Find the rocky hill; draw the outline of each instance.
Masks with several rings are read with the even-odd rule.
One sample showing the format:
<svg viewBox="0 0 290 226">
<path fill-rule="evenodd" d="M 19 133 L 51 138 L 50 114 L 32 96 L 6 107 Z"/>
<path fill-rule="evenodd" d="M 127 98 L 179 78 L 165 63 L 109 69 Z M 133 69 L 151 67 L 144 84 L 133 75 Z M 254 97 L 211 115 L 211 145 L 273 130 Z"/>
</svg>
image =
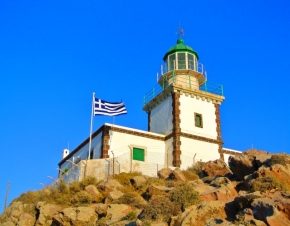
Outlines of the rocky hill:
<svg viewBox="0 0 290 226">
<path fill-rule="evenodd" d="M 62 182 L 55 187 L 49 187 L 39 191 L 25 193 L 13 201 L 0 217 L 0 226 L 79 226 L 84 225 L 88 226 L 103 225 L 126 225 L 131 226 L 136 225 L 169 226 L 190 225 L 224 226 L 235 225 L 256 225 L 261 226 L 265 225 L 276 226 L 290 225 L 290 156 L 285 154 L 270 154 L 263 151 L 250 150 L 229 159 L 229 167 L 221 160 L 212 161 L 205 163 L 199 163 L 185 171 L 178 169 L 173 170 L 165 168 L 158 172 L 159 178 L 150 178 L 137 173 L 122 173 L 107 181 L 99 181 L 95 178 L 89 176 L 80 182 L 74 182 L 68 185 Z"/>
</svg>

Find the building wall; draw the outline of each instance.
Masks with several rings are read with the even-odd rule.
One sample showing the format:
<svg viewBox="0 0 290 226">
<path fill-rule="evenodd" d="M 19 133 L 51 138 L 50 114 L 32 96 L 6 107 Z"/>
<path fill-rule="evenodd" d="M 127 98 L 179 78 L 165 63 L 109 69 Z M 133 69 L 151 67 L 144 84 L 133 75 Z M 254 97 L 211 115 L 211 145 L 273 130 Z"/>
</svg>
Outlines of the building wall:
<svg viewBox="0 0 290 226">
<path fill-rule="evenodd" d="M 168 134 L 172 132 L 172 127 L 173 129 L 172 122 L 173 118 L 172 117 L 172 100 L 170 96 L 168 97 L 151 110 L 150 117 L 151 117 L 150 124 L 150 132 L 158 133 L 163 134 Z"/>
<path fill-rule="evenodd" d="M 86 144 L 72 156 L 67 160 L 69 160 L 73 162 L 78 162 L 81 160 L 86 160 L 88 156 L 89 148 L 89 143 Z M 102 132 L 99 133 L 99 134 L 92 139 L 92 143 L 91 146 L 94 150 L 94 158 L 100 158 L 101 156 L 101 146 L 102 136 Z M 64 162 L 61 166 L 60 168 L 63 170 L 67 168 L 71 168 L 73 164 L 69 162 Z"/>
<path fill-rule="evenodd" d="M 199 161 L 207 162 L 207 161 L 219 159 L 220 155 L 218 151 L 219 146 L 218 144 L 201 141 L 183 137 L 181 137 L 181 165 L 180 169 L 186 169 L 191 166 L 195 163 Z"/>
<path fill-rule="evenodd" d="M 113 151 L 115 157 L 123 155 L 127 155 L 127 153 L 131 152 L 131 151 L 133 147 L 137 147 L 144 148 L 145 150 L 145 162 L 149 163 L 148 162 L 156 164 L 163 164 L 164 166 L 165 160 L 165 144 L 164 140 L 160 140 L 165 137 L 164 136 L 160 136 L 161 139 L 159 140 L 141 136 L 139 135 L 128 134 L 111 130 L 110 133 L 110 146 L 109 157 L 112 159 L 113 155 L 111 151 Z M 144 136 L 146 136 L 146 133 L 144 133 Z"/>
<path fill-rule="evenodd" d="M 180 96 L 180 115 L 181 123 L 180 121 L 181 132 L 188 133 L 214 139 L 217 139 L 217 129 L 215 110 L 214 104 L 205 100 L 199 99 L 195 97 L 187 96 L 184 94 Z M 195 126 L 195 122 L 194 113 L 202 114 L 203 127 L 201 128 Z"/>
</svg>

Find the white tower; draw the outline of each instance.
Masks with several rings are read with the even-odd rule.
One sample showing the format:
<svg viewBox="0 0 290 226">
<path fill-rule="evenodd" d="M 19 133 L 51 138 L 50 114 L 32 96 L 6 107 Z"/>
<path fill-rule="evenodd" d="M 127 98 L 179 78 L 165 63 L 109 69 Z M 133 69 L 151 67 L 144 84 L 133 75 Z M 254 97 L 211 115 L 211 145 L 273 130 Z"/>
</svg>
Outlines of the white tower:
<svg viewBox="0 0 290 226">
<path fill-rule="evenodd" d="M 183 39 L 179 38 L 177 41 L 177 45 L 172 47 L 165 55 L 163 59 L 165 64 L 164 73 L 159 80 L 159 86 L 154 88 L 144 99 L 144 104 L 143 108 L 148 114 L 148 131 L 167 135 L 165 139 L 167 149 L 172 162 L 173 166 L 185 168 L 192 165 L 192 161 L 187 160 L 193 158 L 197 161 L 201 160 L 204 161 L 213 160 L 222 157 L 222 142 L 220 122 L 220 112 L 219 108 L 221 103 L 224 99 L 222 86 L 210 86 L 206 80 L 206 74 L 203 65 L 198 62 L 199 57 L 195 51 L 190 47 L 185 45 Z"/>
</svg>

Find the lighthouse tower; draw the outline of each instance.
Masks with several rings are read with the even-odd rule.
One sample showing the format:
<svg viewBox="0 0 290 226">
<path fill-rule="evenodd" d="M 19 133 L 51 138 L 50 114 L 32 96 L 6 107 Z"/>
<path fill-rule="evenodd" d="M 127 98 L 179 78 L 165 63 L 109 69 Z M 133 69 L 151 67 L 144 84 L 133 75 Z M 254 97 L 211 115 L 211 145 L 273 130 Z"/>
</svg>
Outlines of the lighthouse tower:
<svg viewBox="0 0 290 226">
<path fill-rule="evenodd" d="M 165 139 L 167 155 L 173 166 L 182 168 L 184 169 L 192 165 L 192 161 L 205 161 L 223 158 L 222 149 L 223 140 L 222 142 L 220 119 L 220 104 L 224 99 L 222 86 L 209 84 L 206 77 L 206 73 L 202 64 L 198 62 L 199 58 L 197 53 L 190 47 L 184 44 L 184 40 L 179 38 L 176 45 L 170 48 L 163 58 L 164 63 L 158 85 L 151 90 L 144 98 L 144 104 L 143 109 L 148 113 L 148 131 L 165 135 Z"/>
</svg>

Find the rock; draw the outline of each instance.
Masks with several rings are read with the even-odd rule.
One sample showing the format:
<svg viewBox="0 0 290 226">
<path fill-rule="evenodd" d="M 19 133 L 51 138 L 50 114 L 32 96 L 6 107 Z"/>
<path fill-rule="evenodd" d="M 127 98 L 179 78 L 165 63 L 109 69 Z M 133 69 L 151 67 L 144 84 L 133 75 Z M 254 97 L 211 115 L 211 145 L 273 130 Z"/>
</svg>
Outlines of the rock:
<svg viewBox="0 0 290 226">
<path fill-rule="evenodd" d="M 224 219 L 216 218 L 212 218 L 210 219 L 205 222 L 205 226 L 233 226 L 235 225 L 229 222 Z"/>
<path fill-rule="evenodd" d="M 186 179 L 182 172 L 179 168 L 175 168 L 172 172 L 171 177 L 172 177 L 177 180 L 180 181 L 185 182 L 186 180 Z"/>
<path fill-rule="evenodd" d="M 70 208 L 66 208 L 64 209 L 54 216 L 53 220 L 54 220 L 61 225 L 90 225 L 95 224 L 98 219 L 98 217 L 96 213 L 95 214 L 95 209 L 92 205 L 92 207 L 84 207 Z"/>
<path fill-rule="evenodd" d="M 147 180 L 144 176 L 136 176 L 132 178 L 131 177 L 130 181 L 133 186 L 137 189 L 138 189 L 144 186 L 145 184 L 146 186 Z"/>
<path fill-rule="evenodd" d="M 254 173 L 258 168 L 258 167 L 255 161 L 255 157 L 251 155 L 248 155 L 243 154 L 239 155 L 233 156 L 229 159 L 229 165 L 231 170 L 238 180 L 244 180 L 244 177 L 247 175 Z"/>
<path fill-rule="evenodd" d="M 17 226 L 34 226 L 35 224 L 35 220 L 36 222 L 35 216 L 31 216 L 33 215 L 27 213 L 23 213 L 20 217 L 18 223 L 17 221 Z"/>
<path fill-rule="evenodd" d="M 18 201 L 14 202 L 12 202 L 12 204 L 7 208 L 5 210 L 1 217 L 6 219 L 8 226 L 10 223 L 10 222 L 14 223 L 15 226 L 22 214 L 23 214 L 24 210 L 24 206 L 22 202 Z"/>
<path fill-rule="evenodd" d="M 227 217 L 225 209 L 225 203 L 220 201 L 213 201 L 209 202 L 202 202 L 201 204 L 192 206 L 186 209 L 179 217 L 178 222 L 180 226 L 195 225 L 204 225 L 205 222 L 211 218 L 220 218 L 224 219 Z"/>
<path fill-rule="evenodd" d="M 132 211 L 132 207 L 128 205 L 122 204 L 111 204 L 109 205 L 108 206 L 106 219 L 106 223 L 109 225 L 120 220 L 121 218 L 125 216 L 131 211 Z"/>
<path fill-rule="evenodd" d="M 107 204 L 99 203 L 98 203 L 96 207 L 95 211 L 98 215 L 98 218 L 101 218 L 106 216 L 107 214 L 108 205 Z"/>
<path fill-rule="evenodd" d="M 145 193 L 142 195 L 144 199 L 148 201 L 148 200 L 152 198 L 152 196 L 157 195 L 163 195 L 167 194 L 171 191 L 175 189 L 171 187 L 169 188 L 170 187 L 160 186 L 150 185 L 147 189 Z"/>
<path fill-rule="evenodd" d="M 38 210 L 38 214 L 39 214 L 38 218 L 36 222 L 36 226 L 42 226 L 42 225 L 46 226 L 48 220 L 52 220 L 56 213 L 62 209 L 62 207 L 57 205 L 51 204 L 46 204 L 43 202 L 38 202 L 36 205 L 36 206 Z"/>
<path fill-rule="evenodd" d="M 261 192 L 260 191 L 256 191 L 256 192 L 245 194 L 237 196 L 234 200 L 235 206 L 240 210 L 241 210 L 245 208 L 249 208 L 251 207 L 251 203 L 257 198 L 261 198 L 262 196 Z"/>
<path fill-rule="evenodd" d="M 101 183 L 98 185 L 98 189 L 105 191 L 111 191 L 115 189 L 121 189 L 125 188 L 116 180 L 114 179 L 110 179 L 106 182 Z"/>
<path fill-rule="evenodd" d="M 113 201 L 118 199 L 124 195 L 125 194 L 118 190 L 114 190 L 110 192 L 109 192 L 105 200 L 106 205 L 107 204 L 112 202 Z"/>
<path fill-rule="evenodd" d="M 211 186 L 220 187 L 222 185 L 228 184 L 232 182 L 226 177 L 219 177 L 215 178 L 213 181 L 212 180 L 210 184 Z"/>
<path fill-rule="evenodd" d="M 229 177 L 233 175 L 232 171 L 229 169 L 227 165 L 223 160 L 219 159 L 218 160 L 206 162 L 202 167 L 202 171 L 204 175 L 212 177 L 222 176 L 223 177 Z"/>
<path fill-rule="evenodd" d="M 252 203 L 251 205 L 253 210 L 254 216 L 256 219 L 264 221 L 267 225 L 272 226 L 283 226 L 290 225 L 290 222 L 288 218 L 283 214 L 278 211 L 271 203 L 271 200 L 269 203 L 269 200 L 261 198 L 259 199 L 255 199 Z"/>
<path fill-rule="evenodd" d="M 99 201 L 99 200 L 102 196 L 102 194 L 100 193 L 95 185 L 90 185 L 86 186 L 84 190 L 94 199 L 92 200 L 98 201 Z"/>
<path fill-rule="evenodd" d="M 2 222 L 1 226 L 15 226 L 15 223 L 14 223 L 10 221 L 7 221 L 3 223 Z"/>
<path fill-rule="evenodd" d="M 203 201 L 219 200 L 220 201 L 232 201 L 238 194 L 233 184 L 228 180 L 229 181 L 225 180 L 224 182 L 223 178 L 217 178 L 216 181 L 217 179 L 216 183 L 214 180 L 212 183 L 220 185 L 218 186 L 220 187 L 215 187 L 209 186 L 204 192 L 200 193 L 200 200 Z M 226 181 L 228 181 L 224 184 L 222 184 Z"/>
<path fill-rule="evenodd" d="M 162 179 L 169 179 L 169 177 L 172 172 L 173 171 L 169 168 L 163 168 L 157 172 L 158 177 Z"/>
</svg>

